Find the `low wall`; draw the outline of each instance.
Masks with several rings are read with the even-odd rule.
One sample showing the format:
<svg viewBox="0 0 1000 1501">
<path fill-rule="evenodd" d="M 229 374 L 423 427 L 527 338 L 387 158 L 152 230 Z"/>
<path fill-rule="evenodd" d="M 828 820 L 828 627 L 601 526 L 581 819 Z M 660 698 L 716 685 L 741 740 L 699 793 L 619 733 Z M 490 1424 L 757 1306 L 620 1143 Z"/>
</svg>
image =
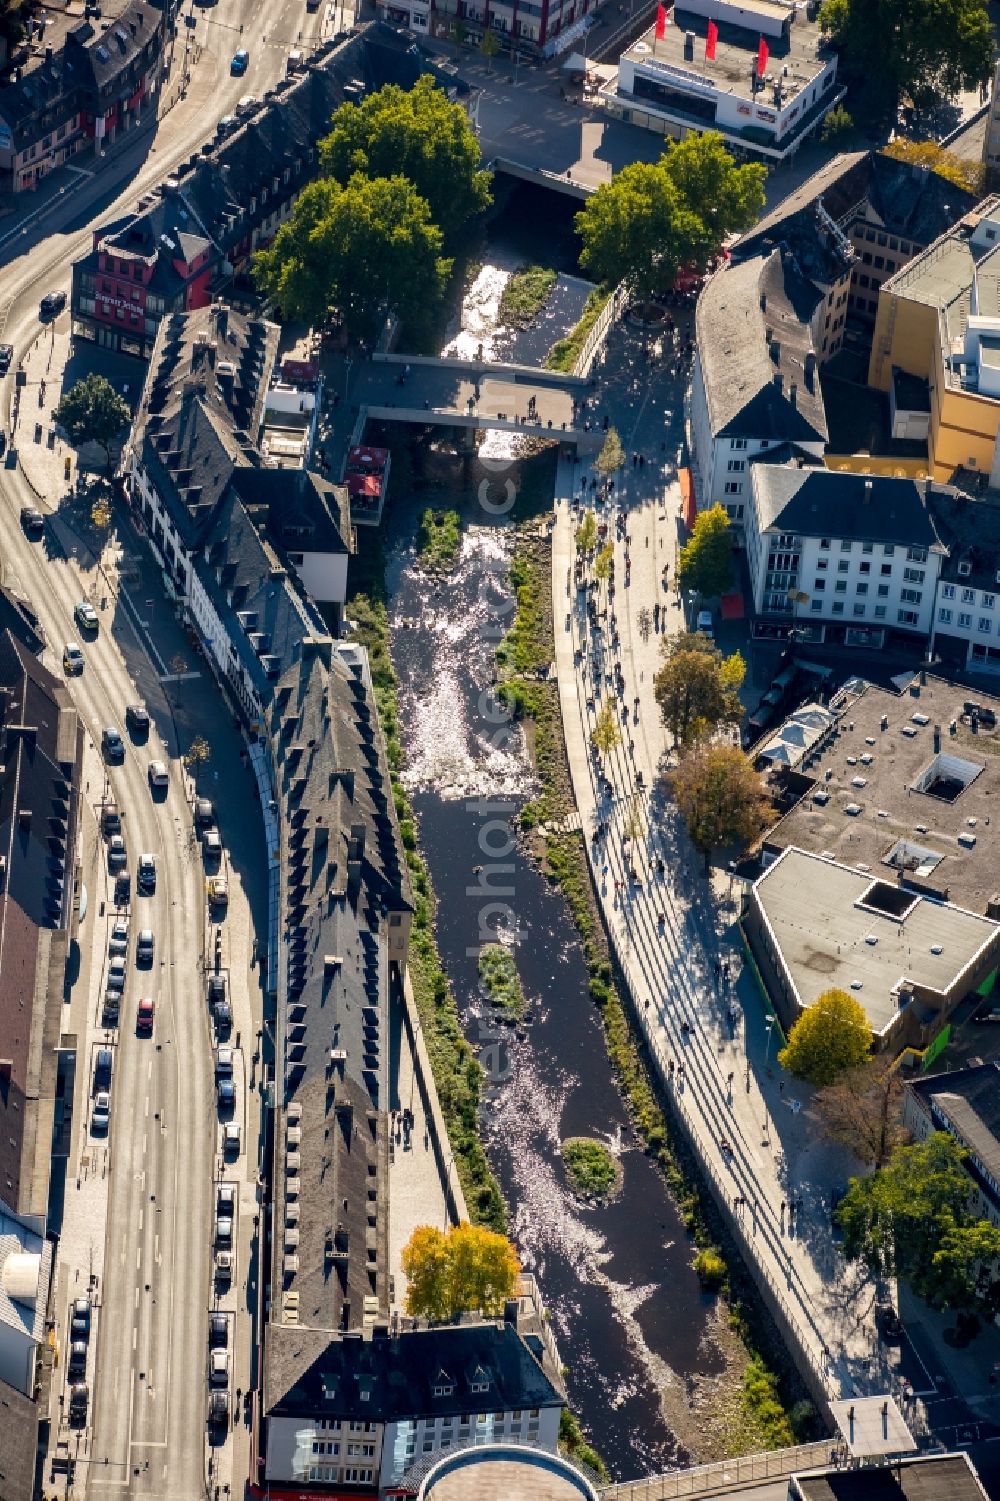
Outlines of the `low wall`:
<svg viewBox="0 0 1000 1501">
<path fill-rule="evenodd" d="M 470 1218 L 438 1097 L 409 975 L 408 969 L 405 973 L 401 994 L 401 1012 L 414 1063 L 414 1069 L 437 1166 L 450 1218 L 456 1224 Z"/>
<path fill-rule="evenodd" d="M 755 1454 L 648 1477 L 639 1481 L 608 1486 L 600 1490 L 601 1501 L 673 1501 L 677 1498 L 707 1497 L 721 1494 L 732 1487 L 759 1484 L 828 1465 L 838 1457 L 838 1446 L 828 1440 L 812 1444 Z"/>
</svg>

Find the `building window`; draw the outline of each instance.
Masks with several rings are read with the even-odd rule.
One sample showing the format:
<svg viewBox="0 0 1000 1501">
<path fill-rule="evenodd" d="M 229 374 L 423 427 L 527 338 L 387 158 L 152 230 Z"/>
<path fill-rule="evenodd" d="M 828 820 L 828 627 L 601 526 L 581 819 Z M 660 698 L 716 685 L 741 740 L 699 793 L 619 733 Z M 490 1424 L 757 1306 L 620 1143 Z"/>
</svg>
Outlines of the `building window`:
<svg viewBox="0 0 1000 1501">
<path fill-rule="evenodd" d="M 995 608 L 996 595 L 984 592 L 981 601 L 982 608 L 991 610 Z"/>
<path fill-rule="evenodd" d="M 913 546 L 907 549 L 907 561 L 918 563 L 925 563 L 927 559 L 927 549 Z"/>
<path fill-rule="evenodd" d="M 851 552 L 852 548 L 852 542 L 849 540 L 841 540 L 841 551 L 847 553 Z"/>
<path fill-rule="evenodd" d="M 887 598 L 889 594 L 889 586 L 887 585 L 881 584 L 877 586 L 877 594 L 879 598 Z"/>
<path fill-rule="evenodd" d="M 835 592 L 839 594 L 846 593 L 846 586 L 847 588 L 846 580 L 837 580 L 835 583 Z"/>
<path fill-rule="evenodd" d="M 918 622 L 918 616 L 916 612 L 911 610 L 900 609 L 897 613 L 897 620 L 899 624 L 909 626 L 916 626 Z"/>
<path fill-rule="evenodd" d="M 842 559 L 838 564 L 838 573 L 842 574 L 846 574 L 849 570 L 850 565 L 848 561 Z"/>
<path fill-rule="evenodd" d="M 862 554 L 872 554 L 874 544 L 869 541 L 862 543 Z"/>
<path fill-rule="evenodd" d="M 963 588 L 961 596 L 961 600 L 963 604 L 975 604 L 975 590 L 968 588 Z"/>
<path fill-rule="evenodd" d="M 814 592 L 823 592 L 825 589 L 825 579 L 821 578 L 815 578 L 813 585 Z"/>
<path fill-rule="evenodd" d="M 745 460 L 737 459 L 730 459 L 727 463 L 727 468 L 730 473 L 740 473 L 744 471 L 745 467 Z"/>
<path fill-rule="evenodd" d="M 742 492 L 742 481 L 727 481 L 725 484 L 725 491 L 726 495 L 739 494 Z"/>
<path fill-rule="evenodd" d="M 841 601 L 834 601 L 832 608 L 832 613 L 835 615 L 842 615 L 844 612 L 844 603 Z"/>
<path fill-rule="evenodd" d="M 956 587 L 952 584 L 944 584 L 942 587 L 942 598 L 954 601 L 956 593 Z"/>
<path fill-rule="evenodd" d="M 886 615 L 886 607 L 883 605 L 876 605 L 874 609 L 874 617 L 877 619 L 885 619 Z"/>
<path fill-rule="evenodd" d="M 819 612 L 822 608 L 823 601 L 814 598 L 811 602 L 811 610 L 814 612 Z"/>
<path fill-rule="evenodd" d="M 866 582 L 859 582 L 856 587 L 856 594 L 859 596 L 867 595 L 869 586 Z"/>
<path fill-rule="evenodd" d="M 864 603 L 859 604 L 855 603 L 853 607 L 853 613 L 855 617 L 864 617 L 866 607 Z"/>
<path fill-rule="evenodd" d="M 831 545 L 830 538 L 821 538 L 819 545 L 821 550 L 829 550 Z"/>
<path fill-rule="evenodd" d="M 829 560 L 825 558 L 821 558 L 817 560 L 817 570 L 827 570 Z"/>
<path fill-rule="evenodd" d="M 871 570 L 871 564 L 867 562 L 861 562 L 859 566 L 859 571 L 861 575 L 869 575 Z"/>
<path fill-rule="evenodd" d="M 747 447 L 747 441 L 744 437 L 730 440 L 730 446 L 731 450 L 745 450 Z"/>
<path fill-rule="evenodd" d="M 958 616 L 958 624 L 959 628 L 967 629 L 971 628 L 972 621 L 972 617 L 970 613 L 960 612 Z"/>
<path fill-rule="evenodd" d="M 922 595 L 919 590 L 909 589 L 902 589 L 900 592 L 900 598 L 902 602 L 910 604 L 919 605 L 922 601 Z"/>
<path fill-rule="evenodd" d="M 883 556 L 894 556 L 894 544 L 883 544 Z"/>
<path fill-rule="evenodd" d="M 939 622 L 942 624 L 950 624 L 952 620 L 952 612 L 950 609 L 942 608 L 939 611 Z"/>
<path fill-rule="evenodd" d="M 908 582 L 922 585 L 925 578 L 925 571 L 917 568 L 905 568 L 903 574 L 904 580 Z"/>
<path fill-rule="evenodd" d="M 991 633 L 992 626 L 992 622 L 988 616 L 981 616 L 978 622 L 978 631 L 983 634 L 987 634 Z"/>
<path fill-rule="evenodd" d="M 889 577 L 892 573 L 892 564 L 882 564 L 880 567 L 880 575 L 883 577 Z"/>
</svg>

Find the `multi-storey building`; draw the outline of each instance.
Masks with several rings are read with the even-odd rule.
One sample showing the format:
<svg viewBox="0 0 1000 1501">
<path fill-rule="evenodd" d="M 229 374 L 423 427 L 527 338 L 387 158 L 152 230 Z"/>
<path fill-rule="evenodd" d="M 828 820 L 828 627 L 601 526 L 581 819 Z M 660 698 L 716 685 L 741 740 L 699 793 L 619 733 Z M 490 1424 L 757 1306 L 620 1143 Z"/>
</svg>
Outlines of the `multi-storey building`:
<svg viewBox="0 0 1000 1501">
<path fill-rule="evenodd" d="M 27 41 L 11 57 L 0 84 L 0 187 L 10 194 L 34 188 L 47 173 L 89 145 L 104 150 L 156 106 L 162 69 L 165 13 L 147 0 L 103 0 L 103 5 L 82 7 L 49 3 L 27 20 Z"/>
</svg>

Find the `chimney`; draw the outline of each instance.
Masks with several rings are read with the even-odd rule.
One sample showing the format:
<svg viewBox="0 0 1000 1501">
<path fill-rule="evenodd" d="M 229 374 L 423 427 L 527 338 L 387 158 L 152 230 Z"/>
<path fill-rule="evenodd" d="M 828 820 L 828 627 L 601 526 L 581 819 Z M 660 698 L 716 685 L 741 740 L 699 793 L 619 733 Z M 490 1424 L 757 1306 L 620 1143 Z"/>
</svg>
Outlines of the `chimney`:
<svg viewBox="0 0 1000 1501">
<path fill-rule="evenodd" d="M 941 725 L 935 725 L 933 731 L 933 748 L 935 754 L 939 754 L 941 750 Z"/>
<path fill-rule="evenodd" d="M 319 658 L 325 666 L 330 667 L 332 663 L 332 639 L 328 636 L 306 636 L 301 643 L 301 659 L 303 663 Z"/>
<path fill-rule="evenodd" d="M 816 365 L 816 357 L 814 351 L 810 351 L 806 353 L 805 362 L 805 376 L 807 388 L 812 389 L 815 375 Z"/>
<path fill-rule="evenodd" d="M 771 360 L 776 364 L 780 362 L 780 342 L 775 336 L 770 343 L 769 352 Z"/>
<path fill-rule="evenodd" d="M 767 300 L 766 293 L 760 293 L 760 308 L 762 312 L 765 312 L 767 307 Z"/>
<path fill-rule="evenodd" d="M 864 481 L 864 490 L 863 499 L 865 504 L 871 503 L 873 486 L 871 478 L 866 478 Z"/>
<path fill-rule="evenodd" d="M 776 372 L 773 376 L 773 384 L 775 389 L 780 393 L 782 390 L 782 375 L 780 372 Z"/>
<path fill-rule="evenodd" d="M 797 409 L 797 383 L 791 382 L 789 389 L 789 400 L 793 409 Z"/>
</svg>

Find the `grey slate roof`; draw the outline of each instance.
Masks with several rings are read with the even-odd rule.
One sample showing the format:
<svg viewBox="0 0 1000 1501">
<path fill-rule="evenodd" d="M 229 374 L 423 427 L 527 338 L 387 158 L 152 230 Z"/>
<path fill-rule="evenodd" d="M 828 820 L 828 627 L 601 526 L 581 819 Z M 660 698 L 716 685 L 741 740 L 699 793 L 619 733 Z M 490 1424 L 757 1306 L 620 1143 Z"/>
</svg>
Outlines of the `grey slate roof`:
<svg viewBox="0 0 1000 1501">
<path fill-rule="evenodd" d="M 829 470 L 824 467 L 804 468 L 757 463 L 752 468 L 752 482 L 760 529 L 773 529 L 808 537 L 830 537 L 933 548 L 941 545 L 928 509 L 924 485 L 913 480 Z"/>
<path fill-rule="evenodd" d="M 972 497 L 951 487 L 935 486 L 929 493 L 929 507 L 948 555 L 941 565 L 941 580 L 993 592 L 998 590 L 997 574 L 1000 557 L 1000 500 L 990 493 Z"/>
<path fill-rule="evenodd" d="M 0 1378 L 0 1409 L 4 1417 L 0 1425 L 0 1490 L 6 1501 L 33 1501 L 38 1442 L 39 1409 L 37 1404 Z"/>
<path fill-rule="evenodd" d="M 792 256 L 777 250 L 726 266 L 709 280 L 699 298 L 696 311 L 697 343 L 712 432 L 717 437 L 743 437 L 794 442 L 826 442 L 828 431 L 809 324 L 822 295 L 800 272 Z"/>
<path fill-rule="evenodd" d="M 397 1336 L 371 1339 L 352 1338 L 321 1342 L 313 1331 L 281 1330 L 271 1368 L 265 1372 L 264 1409 L 277 1415 L 312 1414 L 352 1417 L 362 1414 L 371 1421 L 383 1424 L 405 1418 L 460 1415 L 464 1413 L 562 1406 L 562 1397 L 511 1323 L 501 1322 L 471 1322 L 409 1331 Z M 490 1382 L 486 1392 L 472 1392 L 473 1380 Z M 434 1384 L 453 1387 L 449 1395 L 434 1396 Z M 363 1405 L 358 1393 L 364 1388 L 369 1394 Z"/>
<path fill-rule="evenodd" d="M 985 1063 L 913 1080 L 909 1086 L 940 1130 L 945 1128 L 939 1112 L 954 1126 L 955 1132 L 995 1183 L 1000 1181 L 1000 1067 L 995 1063 Z M 997 1198 L 995 1190 L 991 1190 L 991 1197 Z"/>
</svg>

